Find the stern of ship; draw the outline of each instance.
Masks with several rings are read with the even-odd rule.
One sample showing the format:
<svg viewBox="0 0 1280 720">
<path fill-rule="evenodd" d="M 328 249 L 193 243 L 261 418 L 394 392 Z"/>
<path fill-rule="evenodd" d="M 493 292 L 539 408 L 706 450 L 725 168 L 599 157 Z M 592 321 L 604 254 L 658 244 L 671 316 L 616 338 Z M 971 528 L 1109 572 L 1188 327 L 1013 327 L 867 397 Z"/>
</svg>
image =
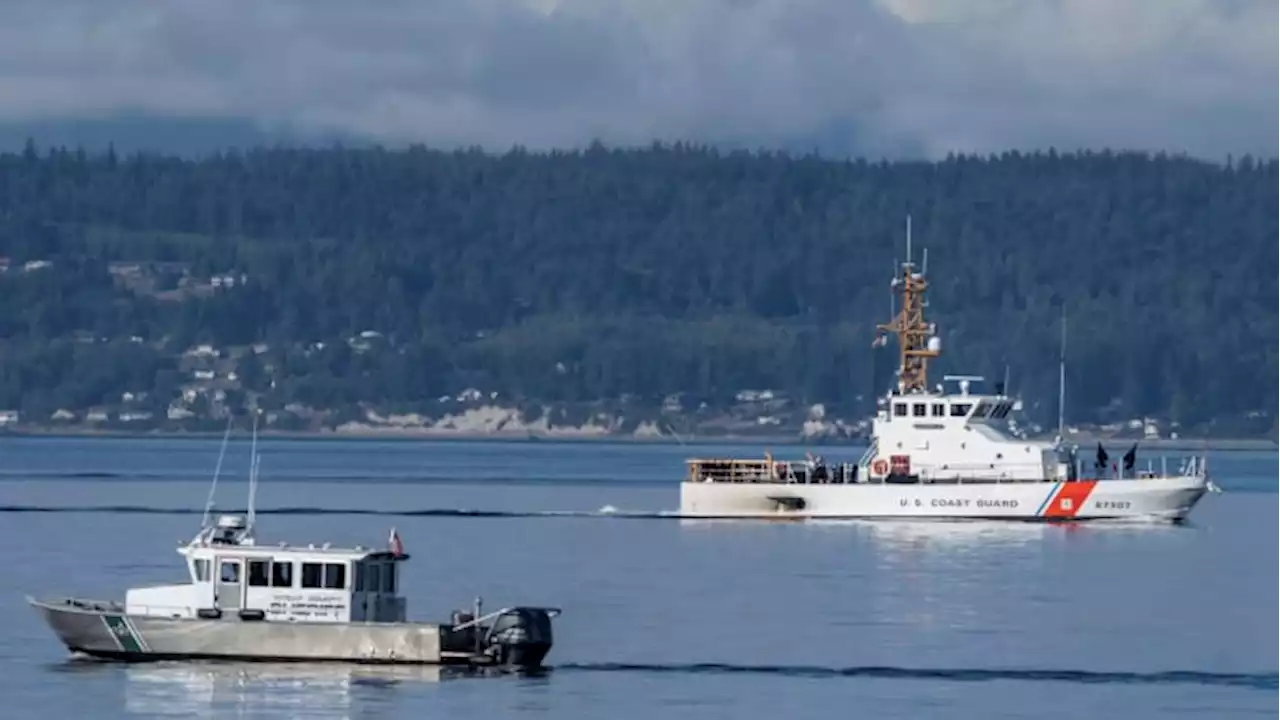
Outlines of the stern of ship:
<svg viewBox="0 0 1280 720">
<path fill-rule="evenodd" d="M 455 612 L 452 625 L 441 626 L 441 644 L 443 655 L 455 657 L 468 664 L 497 666 L 508 669 L 525 671 L 540 669 L 553 644 L 552 619 L 560 614 L 559 608 L 527 607 L 514 607 L 500 610 L 478 618 L 472 614 Z"/>
</svg>

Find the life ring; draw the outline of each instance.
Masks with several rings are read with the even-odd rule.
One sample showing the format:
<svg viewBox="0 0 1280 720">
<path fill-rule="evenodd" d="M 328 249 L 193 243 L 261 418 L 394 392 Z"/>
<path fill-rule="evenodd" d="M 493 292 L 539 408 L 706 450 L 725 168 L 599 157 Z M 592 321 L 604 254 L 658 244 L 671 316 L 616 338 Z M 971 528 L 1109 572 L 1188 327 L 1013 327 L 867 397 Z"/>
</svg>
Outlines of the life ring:
<svg viewBox="0 0 1280 720">
<path fill-rule="evenodd" d="M 889 469 L 889 463 L 883 458 L 877 458 L 872 464 L 871 468 L 874 475 L 879 476 L 883 476 L 887 474 Z"/>
</svg>

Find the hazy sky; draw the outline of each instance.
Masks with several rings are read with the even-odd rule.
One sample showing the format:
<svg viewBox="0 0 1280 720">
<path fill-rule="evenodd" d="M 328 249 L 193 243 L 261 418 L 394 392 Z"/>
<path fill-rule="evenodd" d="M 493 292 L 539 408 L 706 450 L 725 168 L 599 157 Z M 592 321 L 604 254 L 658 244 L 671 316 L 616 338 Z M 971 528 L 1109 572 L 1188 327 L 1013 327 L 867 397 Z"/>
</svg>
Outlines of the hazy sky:
<svg viewBox="0 0 1280 720">
<path fill-rule="evenodd" d="M 6 0 L 0 31 L 0 121 L 96 116 L 127 111 L 161 115 L 238 117 L 355 134 L 390 142 L 418 141 L 441 146 L 478 143 L 499 151 L 518 143 L 533 148 L 582 145 L 595 137 L 616 145 L 682 139 L 770 144 L 817 144 L 834 152 L 938 154 L 1011 148 L 1104 146 L 1167 150 L 1221 158 L 1228 152 L 1277 152 L 1277 0 L 415 0 Z"/>
</svg>

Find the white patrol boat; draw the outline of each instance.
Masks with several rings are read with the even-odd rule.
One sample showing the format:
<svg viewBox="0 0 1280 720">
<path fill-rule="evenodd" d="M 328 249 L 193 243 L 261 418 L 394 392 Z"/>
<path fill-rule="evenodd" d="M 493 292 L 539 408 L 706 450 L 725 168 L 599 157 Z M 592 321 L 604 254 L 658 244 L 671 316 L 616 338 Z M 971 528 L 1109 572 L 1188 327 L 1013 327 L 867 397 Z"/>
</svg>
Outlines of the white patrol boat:
<svg viewBox="0 0 1280 720">
<path fill-rule="evenodd" d="M 257 466 L 256 449 L 251 467 L 248 516 L 224 515 L 211 525 L 207 509 L 200 533 L 178 549 L 186 564 L 188 583 L 128 589 L 124 602 L 70 598 L 28 601 L 42 613 L 51 628 L 72 653 L 129 661 L 214 659 L 283 662 L 341 661 L 363 663 L 494 666 L 516 669 L 538 669 L 553 644 L 551 620 L 561 612 L 556 608 L 514 607 L 483 614 L 478 597 L 471 613 L 455 611 L 448 625 L 407 621 L 405 598 L 399 594 L 401 565 L 409 558 L 394 527 L 386 549 L 257 544 L 253 534 L 253 504 Z"/>
<path fill-rule="evenodd" d="M 1026 440 L 1008 432 L 1006 419 L 1017 403 L 999 386 L 994 393 L 979 392 L 974 386 L 982 377 L 944 377 L 950 387 L 927 385 L 927 363 L 942 352 L 934 324 L 924 321 L 925 267 L 918 271 L 911 261 L 909 217 L 906 261 L 890 285 L 901 297 L 901 307 L 891 322 L 877 327 L 897 337 L 900 358 L 896 386 L 879 400 L 869 447 L 858 462 L 830 466 L 810 456 L 807 462 L 775 461 L 767 452 L 764 459 L 690 459 L 680 489 L 680 517 L 701 518 L 939 518 L 1049 520 L 1131 519 L 1181 521 L 1208 490 L 1218 490 L 1208 478 L 1204 456 L 1189 457 L 1136 470 L 1136 443 L 1116 467 L 1100 443 L 1092 467 L 1085 467 L 1075 449 L 1062 441 L 1063 374 L 1060 367 L 1059 432 L 1054 442 Z"/>
</svg>

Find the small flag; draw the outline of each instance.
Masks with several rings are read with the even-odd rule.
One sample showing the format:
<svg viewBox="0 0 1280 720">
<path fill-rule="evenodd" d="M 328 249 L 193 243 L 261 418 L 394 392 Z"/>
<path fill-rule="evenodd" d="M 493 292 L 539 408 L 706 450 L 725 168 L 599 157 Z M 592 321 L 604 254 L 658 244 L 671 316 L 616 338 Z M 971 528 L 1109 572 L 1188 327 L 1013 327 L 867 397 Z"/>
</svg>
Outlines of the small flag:
<svg viewBox="0 0 1280 720">
<path fill-rule="evenodd" d="M 404 555 L 404 551 L 402 542 L 397 531 L 394 527 L 391 530 L 389 540 L 389 547 L 391 552 L 394 556 L 399 557 Z"/>
<path fill-rule="evenodd" d="M 879 335 L 873 340 L 872 347 L 884 347 L 887 343 L 888 338 L 884 335 Z"/>
</svg>

